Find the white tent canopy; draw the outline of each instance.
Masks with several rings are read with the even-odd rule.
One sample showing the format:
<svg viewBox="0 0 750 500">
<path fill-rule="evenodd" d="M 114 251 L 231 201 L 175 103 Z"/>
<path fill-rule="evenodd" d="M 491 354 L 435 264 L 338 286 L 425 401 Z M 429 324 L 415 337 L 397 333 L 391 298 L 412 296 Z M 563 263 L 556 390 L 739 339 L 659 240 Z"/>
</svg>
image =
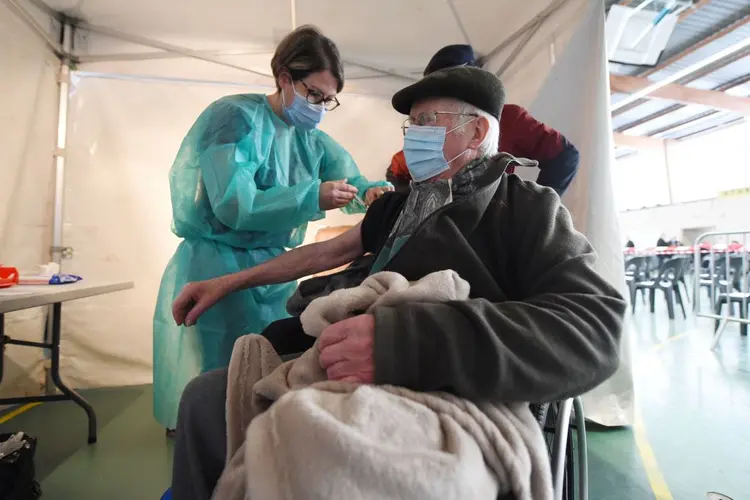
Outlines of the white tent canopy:
<svg viewBox="0 0 750 500">
<path fill-rule="evenodd" d="M 507 87 L 509 101 L 526 106 L 539 118 L 557 128 L 577 145 L 582 154 L 581 172 L 565 199 L 579 225 L 602 255 L 600 269 L 620 288 L 622 268 L 615 209 L 611 201 L 608 95 L 603 32 L 604 10 L 599 0 L 381 0 L 375 1 L 293 0 L 289 3 L 253 0 L 175 1 L 43 0 L 0 0 L 0 160 L 0 184 L 7 195 L 0 198 L 0 261 L 26 269 L 49 260 L 51 245 L 72 247 L 74 257 L 61 261 L 64 269 L 91 279 L 134 279 L 136 291 L 69 304 L 63 310 L 62 372 L 74 387 L 147 383 L 151 380 L 151 319 L 161 274 L 178 241 L 169 231 L 171 212 L 167 174 L 182 137 L 204 107 L 224 94 L 271 91 L 270 60 L 276 43 L 295 26 L 313 23 L 337 43 L 345 62 L 346 84 L 339 109 L 327 116 L 322 127 L 351 152 L 363 173 L 372 179 L 382 178 L 392 154 L 401 148 L 400 122 L 404 119 L 389 107 L 392 93 L 420 76 L 422 69 L 437 48 L 452 43 L 471 43 L 478 52 L 490 56 L 487 68 L 499 74 Z M 605 384 L 588 403 L 589 416 L 605 424 L 628 423 L 632 388 L 628 359 L 620 382 Z M 9 347 L 6 380 L 0 394 L 37 391 L 44 374 L 42 357 L 33 350 Z M 8 316 L 8 335 L 35 341 L 42 334 L 44 311 L 32 311 Z M 330 212 L 326 220 L 310 226 L 309 240 L 320 226 L 350 223 L 358 218 Z M 61 56 L 71 64 L 70 88 L 58 85 Z M 60 106 L 63 126 L 57 127 L 59 89 L 67 106 Z"/>
</svg>

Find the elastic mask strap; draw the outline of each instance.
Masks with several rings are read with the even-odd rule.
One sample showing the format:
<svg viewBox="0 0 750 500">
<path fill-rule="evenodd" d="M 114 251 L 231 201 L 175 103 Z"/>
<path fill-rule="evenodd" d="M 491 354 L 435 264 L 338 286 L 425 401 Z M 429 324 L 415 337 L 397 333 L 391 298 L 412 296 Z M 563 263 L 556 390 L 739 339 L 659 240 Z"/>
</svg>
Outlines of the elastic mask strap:
<svg viewBox="0 0 750 500">
<path fill-rule="evenodd" d="M 469 151 L 468 147 L 467 149 L 460 153 L 452 159 L 446 162 L 449 164 L 453 162 L 456 159 L 467 153 Z"/>
<path fill-rule="evenodd" d="M 474 117 L 473 119 L 461 124 L 446 132 L 446 135 L 472 122 L 478 118 L 479 117 Z M 451 163 L 456 159 L 467 153 L 469 150 L 467 147 L 467 149 L 460 153 L 456 156 L 450 160 L 447 161 L 447 165 Z"/>
<path fill-rule="evenodd" d="M 464 126 L 469 124 L 478 119 L 479 118 L 475 116 L 470 120 L 461 124 L 458 125 L 452 129 L 448 130 L 446 133 L 446 135 Z"/>
</svg>

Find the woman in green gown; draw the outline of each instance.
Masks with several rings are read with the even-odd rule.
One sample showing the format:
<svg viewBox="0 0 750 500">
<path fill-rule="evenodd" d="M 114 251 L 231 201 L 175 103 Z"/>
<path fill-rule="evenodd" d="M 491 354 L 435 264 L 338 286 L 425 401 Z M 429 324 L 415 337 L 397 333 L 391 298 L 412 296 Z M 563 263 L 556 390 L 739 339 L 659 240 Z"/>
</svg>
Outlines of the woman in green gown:
<svg viewBox="0 0 750 500">
<path fill-rule="evenodd" d="M 228 296 L 201 317 L 195 326 L 177 326 L 171 315 L 172 303 L 185 284 L 228 274 L 260 264 L 303 242 L 308 221 L 323 219 L 326 210 L 339 208 L 352 214 L 391 188 L 387 182 L 371 183 L 361 175 L 351 156 L 329 136 L 316 128 L 325 114 L 339 106 L 336 96 L 344 86 L 342 63 L 336 45 L 312 26 L 302 26 L 288 35 L 278 46 L 271 62 L 277 90 L 273 95 L 253 94 L 227 96 L 211 104 L 201 115 L 185 137 L 169 174 L 173 213 L 173 232 L 183 239 L 163 274 L 154 317 L 154 417 L 169 430 L 175 428 L 181 391 L 195 375 L 228 365 L 235 340 L 241 335 L 261 332 L 268 323 L 287 316 L 285 303 L 296 287 L 294 283 L 249 289 Z"/>
</svg>

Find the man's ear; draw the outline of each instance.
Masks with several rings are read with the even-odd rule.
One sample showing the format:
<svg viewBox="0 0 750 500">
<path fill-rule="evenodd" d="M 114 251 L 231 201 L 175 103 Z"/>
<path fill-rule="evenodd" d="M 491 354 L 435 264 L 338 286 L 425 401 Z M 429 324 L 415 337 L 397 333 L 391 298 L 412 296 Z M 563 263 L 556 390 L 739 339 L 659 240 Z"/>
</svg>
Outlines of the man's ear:
<svg viewBox="0 0 750 500">
<path fill-rule="evenodd" d="M 474 133 L 469 144 L 472 149 L 477 149 L 483 141 L 490 128 L 489 120 L 486 117 L 480 116 L 476 120 L 476 126 L 474 130 Z"/>
</svg>

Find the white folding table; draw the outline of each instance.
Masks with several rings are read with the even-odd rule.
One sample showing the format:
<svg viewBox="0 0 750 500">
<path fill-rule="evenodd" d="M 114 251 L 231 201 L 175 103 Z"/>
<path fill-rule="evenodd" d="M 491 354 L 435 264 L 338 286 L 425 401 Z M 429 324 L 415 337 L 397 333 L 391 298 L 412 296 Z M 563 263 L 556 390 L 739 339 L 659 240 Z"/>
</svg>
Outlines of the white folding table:
<svg viewBox="0 0 750 500">
<path fill-rule="evenodd" d="M 92 406 L 82 397 L 72 389 L 66 386 L 61 379 L 59 370 L 60 366 L 61 308 L 64 302 L 116 292 L 133 288 L 133 282 L 91 283 L 83 281 L 77 283 L 64 285 L 18 286 L 0 290 L 0 384 L 2 383 L 5 345 L 14 345 L 49 349 L 51 354 L 51 363 L 50 376 L 55 386 L 62 394 L 47 394 L 31 396 L 0 398 L 0 404 L 18 404 L 35 402 L 71 400 L 85 410 L 88 417 L 88 443 L 95 443 L 97 438 L 96 414 Z M 11 339 L 4 333 L 4 317 L 5 313 L 52 305 L 52 326 L 43 343 Z"/>
</svg>

